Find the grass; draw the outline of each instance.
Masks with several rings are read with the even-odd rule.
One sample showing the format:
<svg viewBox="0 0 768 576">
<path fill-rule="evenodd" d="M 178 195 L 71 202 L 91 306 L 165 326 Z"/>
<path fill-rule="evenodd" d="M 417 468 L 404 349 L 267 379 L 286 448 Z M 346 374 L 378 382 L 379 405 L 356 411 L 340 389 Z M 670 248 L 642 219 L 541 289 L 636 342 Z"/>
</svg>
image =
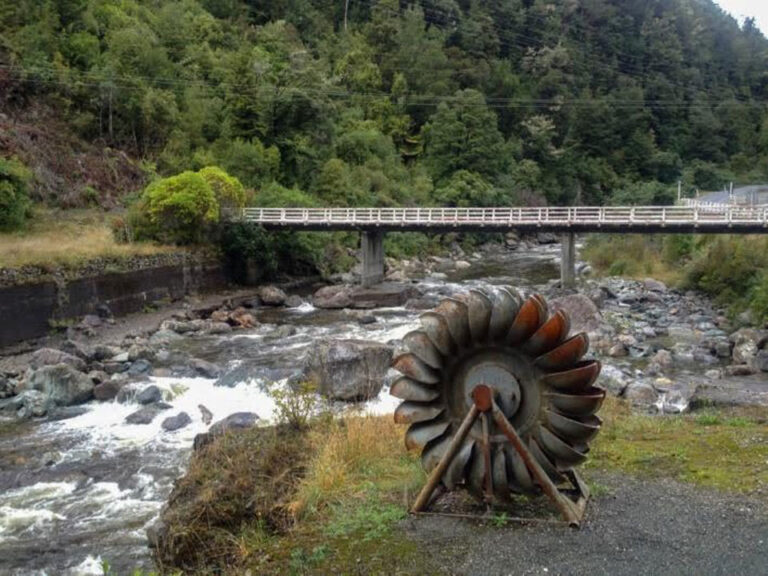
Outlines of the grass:
<svg viewBox="0 0 768 576">
<path fill-rule="evenodd" d="M 608 398 L 601 413 L 604 420 L 603 429 L 593 444 L 586 469 L 618 470 L 637 476 L 652 478 L 668 478 L 729 492 L 749 493 L 768 498 L 768 408 L 709 408 L 704 411 L 685 415 L 651 416 L 631 413 L 626 403 Z"/>
<path fill-rule="evenodd" d="M 395 425 L 390 416 L 354 416 L 341 420 L 319 419 L 293 443 L 264 444 L 266 437 L 257 433 L 226 441 L 216 449 L 208 448 L 206 457 L 195 458 L 182 485 L 197 489 L 193 520 L 214 524 L 222 509 L 237 521 L 213 526 L 215 543 L 197 533 L 192 542 L 206 542 L 206 563 L 193 570 L 188 564 L 184 573 L 203 573 L 279 575 L 342 574 L 436 574 L 432 561 L 398 525 L 407 515 L 408 505 L 426 480 L 417 455 L 407 453 L 403 445 L 404 427 Z M 655 416 L 632 413 L 624 401 L 608 398 L 601 412 L 605 426 L 594 442 L 584 471 L 594 498 L 610 497 L 611 489 L 590 477 L 597 471 L 617 472 L 643 478 L 668 478 L 720 490 L 768 497 L 768 408 L 735 409 L 710 408 L 683 416 Z M 497 511 L 488 524 L 499 529 L 510 523 L 507 511 Z M 278 456 L 267 467 L 253 456 L 273 453 L 276 447 Z M 245 501 L 252 510 L 266 510 L 261 515 L 237 512 Z M 281 476 L 266 483 L 264 475 L 268 470 Z M 225 505 L 226 495 L 235 496 L 235 506 Z M 278 510 L 279 530 L 269 518 Z M 256 473 L 263 476 L 258 482 L 248 479 Z M 189 523 L 182 517 L 182 529 L 189 530 Z M 286 473 L 286 461 L 294 462 Z"/>
<path fill-rule="evenodd" d="M 176 248 L 146 243 L 119 244 L 114 241 L 109 224 L 110 216 L 99 209 L 76 209 L 62 210 L 37 207 L 27 229 L 23 231 L 10 233 L 0 233 L 0 268 L 15 268 L 27 265 L 75 267 L 95 258 L 125 258 L 135 256 L 143 256 L 174 251 Z"/>
<path fill-rule="evenodd" d="M 662 239 L 635 234 L 624 235 L 594 235 L 589 237 L 582 251 L 583 258 L 589 262 L 599 275 L 610 276 L 621 276 L 638 279 L 649 277 L 660 280 L 670 285 L 678 285 L 683 279 L 682 268 L 678 263 L 670 264 L 664 256 L 664 248 Z"/>
</svg>

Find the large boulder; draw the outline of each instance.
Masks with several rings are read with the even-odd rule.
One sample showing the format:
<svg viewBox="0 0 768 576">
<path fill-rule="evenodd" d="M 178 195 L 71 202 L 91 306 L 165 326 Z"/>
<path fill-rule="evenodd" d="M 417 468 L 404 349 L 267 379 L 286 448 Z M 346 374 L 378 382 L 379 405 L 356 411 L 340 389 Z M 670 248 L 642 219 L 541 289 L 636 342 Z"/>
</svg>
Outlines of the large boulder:
<svg viewBox="0 0 768 576">
<path fill-rule="evenodd" d="M 257 291 L 257 295 L 262 304 L 266 306 L 280 306 L 284 305 L 287 298 L 286 292 L 272 285 L 260 287 Z"/>
<path fill-rule="evenodd" d="M 58 364 L 51 366 L 44 366 L 31 372 L 27 378 L 27 388 L 43 392 L 49 399 L 51 403 L 57 406 L 67 406 L 81 404 L 90 400 L 93 396 L 94 383 L 88 375 L 79 371 L 67 364 Z"/>
<path fill-rule="evenodd" d="M 353 286 L 343 285 L 335 285 L 333 286 L 325 286 L 316 291 L 312 297 L 314 306 L 318 308 L 329 309 L 338 309 L 347 308 L 352 306 L 352 299 L 351 295 L 353 290 Z"/>
<path fill-rule="evenodd" d="M 310 351 L 305 362 L 304 376 L 316 384 L 320 393 L 333 400 L 352 401 L 361 401 L 370 399 L 378 395 L 383 385 L 385 376 L 392 360 L 393 347 L 375 342 L 359 340 L 326 340 L 317 343 Z"/>
<path fill-rule="evenodd" d="M 63 351 L 51 348 L 42 348 L 33 353 L 30 360 L 30 366 L 34 369 L 40 368 L 44 366 L 49 366 L 61 364 L 66 364 L 74 368 L 79 371 L 84 371 L 86 367 L 85 361 L 81 358 Z"/>
<path fill-rule="evenodd" d="M 572 294 L 550 300 L 550 305 L 554 311 L 562 310 L 568 313 L 571 321 L 571 329 L 572 333 L 581 332 L 592 332 L 596 331 L 600 328 L 602 321 L 602 316 L 597 306 L 590 298 L 583 294 Z"/>
<path fill-rule="evenodd" d="M 48 411 L 50 402 L 49 398 L 42 392 L 35 390 L 25 390 L 14 399 L 17 410 L 16 414 L 19 419 L 24 420 L 35 417 L 40 417 L 45 416 Z"/>
<path fill-rule="evenodd" d="M 150 385 L 139 392 L 135 397 L 136 402 L 143 405 L 151 404 L 159 402 L 162 400 L 162 392 L 157 385 Z"/>
<path fill-rule="evenodd" d="M 734 364 L 751 364 L 756 356 L 758 349 L 762 348 L 765 340 L 765 332 L 750 328 L 742 328 L 733 333 L 729 337 L 729 341 L 733 343 L 732 358 Z"/>
</svg>

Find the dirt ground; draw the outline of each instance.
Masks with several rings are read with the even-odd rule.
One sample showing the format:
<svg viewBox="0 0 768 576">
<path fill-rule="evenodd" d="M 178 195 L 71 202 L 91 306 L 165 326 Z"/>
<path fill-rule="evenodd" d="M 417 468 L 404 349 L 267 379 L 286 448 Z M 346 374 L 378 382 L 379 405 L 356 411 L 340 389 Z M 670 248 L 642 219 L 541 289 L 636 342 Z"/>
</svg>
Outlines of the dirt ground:
<svg viewBox="0 0 768 576">
<path fill-rule="evenodd" d="M 493 522 L 481 523 L 476 521 L 442 516 L 412 517 L 404 521 L 404 530 L 434 559 L 438 573 L 454 575 L 512 576 L 521 575 L 698 575 L 768 575 L 768 507 L 764 502 L 702 489 L 667 480 L 643 481 L 619 475 L 600 475 L 590 479 L 601 488 L 589 503 L 586 520 L 580 531 L 559 525 L 510 523 L 502 527 Z"/>
</svg>

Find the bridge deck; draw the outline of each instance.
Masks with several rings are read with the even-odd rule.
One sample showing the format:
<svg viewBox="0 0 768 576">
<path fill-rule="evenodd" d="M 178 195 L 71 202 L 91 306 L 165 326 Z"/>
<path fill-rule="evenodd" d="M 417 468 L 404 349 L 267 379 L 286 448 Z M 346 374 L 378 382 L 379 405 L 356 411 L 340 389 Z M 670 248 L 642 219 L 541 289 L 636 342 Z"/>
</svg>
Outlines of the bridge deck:
<svg viewBox="0 0 768 576">
<path fill-rule="evenodd" d="M 489 231 L 522 230 L 563 232 L 682 233 L 692 232 L 707 233 L 768 233 L 768 207 L 743 207 L 723 205 L 683 206 L 529 207 L 461 208 L 246 208 L 230 219 L 258 224 L 269 229 L 325 230 L 454 231 Z"/>
</svg>

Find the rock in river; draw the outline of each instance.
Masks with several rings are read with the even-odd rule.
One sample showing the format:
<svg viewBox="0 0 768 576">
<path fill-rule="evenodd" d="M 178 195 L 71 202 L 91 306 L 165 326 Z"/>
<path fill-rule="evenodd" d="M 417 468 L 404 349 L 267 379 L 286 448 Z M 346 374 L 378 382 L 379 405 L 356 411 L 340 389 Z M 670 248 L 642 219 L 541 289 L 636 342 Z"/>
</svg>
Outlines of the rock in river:
<svg viewBox="0 0 768 576">
<path fill-rule="evenodd" d="M 185 412 L 181 412 L 174 416 L 164 419 L 161 425 L 162 428 L 167 431 L 173 431 L 178 430 L 186 426 L 191 423 L 191 419 L 189 415 Z"/>
<path fill-rule="evenodd" d="M 32 368 L 41 368 L 39 367 L 61 364 L 66 364 L 80 371 L 85 370 L 86 364 L 83 359 L 63 351 L 50 348 L 42 348 L 33 353 L 31 357 L 30 364 Z"/>
<path fill-rule="evenodd" d="M 287 298 L 286 292 L 274 286 L 269 285 L 260 287 L 257 292 L 257 295 L 263 305 L 270 306 L 280 306 L 284 305 Z"/>
<path fill-rule="evenodd" d="M 86 402 L 93 397 L 94 382 L 84 373 L 79 371 L 67 364 L 59 364 L 51 366 L 44 366 L 34 371 L 29 375 L 27 383 L 29 388 L 43 392 L 55 406 L 67 406 Z"/>
<path fill-rule="evenodd" d="M 568 313 L 571 321 L 571 333 L 584 332 L 592 332 L 599 329 L 602 321 L 602 316 L 599 309 L 592 300 L 583 294 L 573 294 L 553 299 L 550 302 L 554 311 L 563 310 Z"/>
<path fill-rule="evenodd" d="M 155 385 L 150 385 L 137 394 L 135 398 L 136 402 L 140 404 L 145 405 L 154 403 L 159 402 L 162 398 L 162 393 L 160 389 Z"/>
<path fill-rule="evenodd" d="M 392 358 L 393 348 L 380 343 L 360 340 L 328 340 L 319 342 L 310 351 L 307 357 L 303 376 L 317 384 L 320 393 L 334 400 L 351 401 L 367 400 L 378 395 L 383 385 L 384 378 L 390 366 Z"/>
<path fill-rule="evenodd" d="M 160 412 L 171 408 L 171 405 L 162 402 L 158 402 L 151 405 L 145 406 L 129 415 L 126 417 L 125 422 L 129 424 L 144 425 L 150 424 Z"/>
</svg>

